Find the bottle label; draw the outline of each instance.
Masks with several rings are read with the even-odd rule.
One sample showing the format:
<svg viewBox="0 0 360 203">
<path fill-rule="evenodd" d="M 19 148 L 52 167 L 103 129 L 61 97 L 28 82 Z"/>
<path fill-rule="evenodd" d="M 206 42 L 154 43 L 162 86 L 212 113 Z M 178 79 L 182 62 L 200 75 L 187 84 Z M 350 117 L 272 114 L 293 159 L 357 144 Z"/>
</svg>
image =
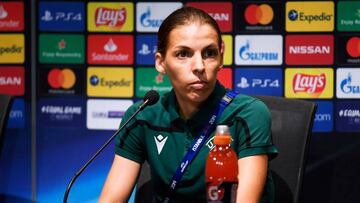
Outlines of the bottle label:
<svg viewBox="0 0 360 203">
<path fill-rule="evenodd" d="M 208 185 L 206 190 L 207 194 L 207 202 L 210 203 L 234 203 L 236 202 L 236 198 L 237 188 L 238 184 L 235 182 L 224 182 L 220 183 L 210 182 L 206 184 Z"/>
</svg>

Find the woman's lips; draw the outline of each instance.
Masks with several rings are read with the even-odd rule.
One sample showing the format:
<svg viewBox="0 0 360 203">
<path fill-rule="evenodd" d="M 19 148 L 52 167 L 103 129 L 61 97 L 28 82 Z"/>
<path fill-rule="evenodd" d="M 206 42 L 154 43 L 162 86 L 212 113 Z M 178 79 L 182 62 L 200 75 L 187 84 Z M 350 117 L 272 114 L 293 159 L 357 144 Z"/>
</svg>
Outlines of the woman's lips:
<svg viewBox="0 0 360 203">
<path fill-rule="evenodd" d="M 205 88 L 206 84 L 206 83 L 202 81 L 198 81 L 198 82 L 191 83 L 191 85 L 190 85 L 192 89 L 199 90 L 201 90 Z"/>
</svg>

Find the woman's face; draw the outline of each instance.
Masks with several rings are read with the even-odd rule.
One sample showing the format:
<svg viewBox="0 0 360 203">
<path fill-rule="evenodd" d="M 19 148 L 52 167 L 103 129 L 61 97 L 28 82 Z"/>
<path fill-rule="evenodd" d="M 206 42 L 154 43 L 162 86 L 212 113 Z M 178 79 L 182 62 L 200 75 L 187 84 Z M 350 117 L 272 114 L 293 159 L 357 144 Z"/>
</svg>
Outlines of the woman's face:
<svg viewBox="0 0 360 203">
<path fill-rule="evenodd" d="M 178 100 L 194 102 L 202 102 L 210 95 L 214 88 L 216 83 L 217 74 L 222 66 L 223 56 L 223 49 L 218 47 L 218 37 L 217 33 L 210 25 L 197 23 L 194 23 L 183 25 L 177 27 L 170 32 L 168 44 L 165 56 L 163 56 L 159 53 L 156 54 L 156 68 L 160 73 L 167 74 L 171 82 L 176 94 Z"/>
</svg>

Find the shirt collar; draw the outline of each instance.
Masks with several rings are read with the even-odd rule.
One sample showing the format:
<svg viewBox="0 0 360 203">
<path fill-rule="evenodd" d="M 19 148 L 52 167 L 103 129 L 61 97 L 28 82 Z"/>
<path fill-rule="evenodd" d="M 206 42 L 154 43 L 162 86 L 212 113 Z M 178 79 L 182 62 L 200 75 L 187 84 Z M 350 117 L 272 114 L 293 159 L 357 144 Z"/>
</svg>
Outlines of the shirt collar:
<svg viewBox="0 0 360 203">
<path fill-rule="evenodd" d="M 203 128 L 205 123 L 207 123 L 208 120 L 210 116 L 214 111 L 219 104 L 220 101 L 224 95 L 225 95 L 226 91 L 225 87 L 223 86 L 217 81 L 214 90 L 204 102 L 198 112 L 197 112 L 188 120 L 186 122 L 191 124 L 191 126 L 195 129 Z M 163 104 L 168 107 L 170 121 L 172 122 L 178 119 L 181 119 L 177 102 L 174 90 L 171 90 L 168 95 L 167 101 Z"/>
</svg>

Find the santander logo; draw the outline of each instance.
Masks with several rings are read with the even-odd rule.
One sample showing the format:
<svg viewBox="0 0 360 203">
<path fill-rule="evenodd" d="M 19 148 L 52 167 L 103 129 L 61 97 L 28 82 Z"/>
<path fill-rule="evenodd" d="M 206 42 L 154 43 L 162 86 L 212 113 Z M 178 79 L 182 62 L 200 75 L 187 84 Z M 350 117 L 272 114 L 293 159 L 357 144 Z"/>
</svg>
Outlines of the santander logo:
<svg viewBox="0 0 360 203">
<path fill-rule="evenodd" d="M 2 5 L 0 5 L 0 19 L 4 19 L 8 16 L 8 12 L 6 11 Z"/>
<path fill-rule="evenodd" d="M 326 84 L 326 77 L 324 73 L 318 74 L 320 75 L 315 75 L 298 73 L 294 75 L 293 82 L 293 89 L 295 93 L 299 92 L 303 92 L 311 94 L 318 94 L 323 92 L 325 88 Z"/>
<path fill-rule="evenodd" d="M 95 16 L 95 23 L 97 27 L 100 26 L 118 27 L 119 28 L 123 26 L 126 20 L 126 9 L 124 8 L 117 9 L 113 9 L 101 7 L 100 7 L 96 9 Z"/>
<path fill-rule="evenodd" d="M 104 50 L 107 52 L 111 53 L 116 51 L 118 47 L 117 47 L 115 43 L 114 43 L 112 38 L 110 38 L 108 42 L 104 45 Z"/>
</svg>

